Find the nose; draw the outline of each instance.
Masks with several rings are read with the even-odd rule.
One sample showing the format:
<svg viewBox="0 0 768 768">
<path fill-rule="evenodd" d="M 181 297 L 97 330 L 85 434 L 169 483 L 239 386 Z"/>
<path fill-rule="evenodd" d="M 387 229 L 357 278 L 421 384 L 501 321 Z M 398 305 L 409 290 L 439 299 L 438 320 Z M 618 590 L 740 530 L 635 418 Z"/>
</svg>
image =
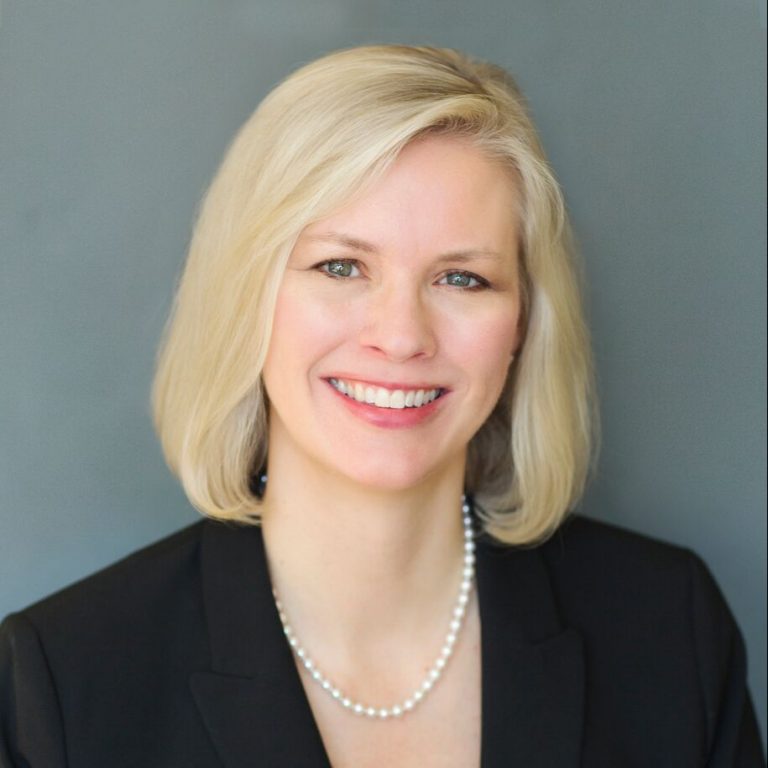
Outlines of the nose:
<svg viewBox="0 0 768 768">
<path fill-rule="evenodd" d="M 393 362 L 401 362 L 414 358 L 428 358 L 434 355 L 437 346 L 434 322 L 428 305 L 416 286 L 391 285 L 386 287 L 382 286 L 370 293 L 366 300 L 362 325 L 360 333 L 360 341 L 363 346 L 377 352 Z"/>
</svg>

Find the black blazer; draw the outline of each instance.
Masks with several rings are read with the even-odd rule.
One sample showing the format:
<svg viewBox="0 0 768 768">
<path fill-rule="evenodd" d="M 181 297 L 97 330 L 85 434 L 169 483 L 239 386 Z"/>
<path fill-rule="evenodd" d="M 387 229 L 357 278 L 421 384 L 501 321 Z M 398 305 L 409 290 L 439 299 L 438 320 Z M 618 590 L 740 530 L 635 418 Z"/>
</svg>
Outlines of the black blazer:
<svg viewBox="0 0 768 768">
<path fill-rule="evenodd" d="M 0 630 L 0 766 L 107 768 L 319 767 L 330 765 L 274 606 L 260 528 L 201 521 L 6 619 Z M 571 518 L 547 544 L 531 549 L 500 548 L 482 538 L 477 548 L 477 585 L 480 603 L 482 667 L 482 768 L 520 768 L 728 767 L 764 765 L 752 705 L 745 684 L 745 646 L 728 608 L 704 564 L 690 552 L 581 517 Z"/>
</svg>

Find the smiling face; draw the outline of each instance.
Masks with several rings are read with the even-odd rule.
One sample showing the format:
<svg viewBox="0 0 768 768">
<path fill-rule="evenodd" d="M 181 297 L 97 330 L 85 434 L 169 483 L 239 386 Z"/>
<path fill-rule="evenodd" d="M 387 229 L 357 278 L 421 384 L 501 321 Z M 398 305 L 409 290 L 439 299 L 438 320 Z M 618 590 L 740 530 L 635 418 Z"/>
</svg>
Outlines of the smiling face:
<svg viewBox="0 0 768 768">
<path fill-rule="evenodd" d="M 278 295 L 271 343 L 262 376 L 270 402 L 269 457 L 301 474 L 303 467 L 377 489 L 399 490 L 438 481 L 448 473 L 463 473 L 468 444 L 498 402 L 519 337 L 520 302 L 518 264 L 518 194 L 509 172 L 462 139 L 430 136 L 408 144 L 384 176 L 362 198 L 303 230 L 290 257 Z"/>
</svg>

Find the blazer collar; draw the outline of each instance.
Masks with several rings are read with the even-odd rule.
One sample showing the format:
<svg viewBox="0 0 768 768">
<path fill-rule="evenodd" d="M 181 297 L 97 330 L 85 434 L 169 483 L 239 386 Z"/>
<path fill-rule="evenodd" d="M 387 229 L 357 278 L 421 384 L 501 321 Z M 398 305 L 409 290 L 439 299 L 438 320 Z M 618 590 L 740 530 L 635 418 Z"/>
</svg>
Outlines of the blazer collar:
<svg viewBox="0 0 768 768">
<path fill-rule="evenodd" d="M 252 766 L 258 757 L 267 764 L 300 768 L 330 768 L 329 760 L 282 629 L 274 602 L 260 527 L 206 521 L 202 529 L 201 560 L 203 592 L 213 671 L 192 673 L 189 684 L 205 725 L 225 768 Z M 502 768 L 510 765 L 571 767 L 579 764 L 583 715 L 584 667 L 581 637 L 575 630 L 562 628 L 540 550 L 501 548 L 482 536 L 478 541 L 476 570 L 481 624 L 482 680 L 482 768 Z"/>
<path fill-rule="evenodd" d="M 547 766 L 570 768 L 580 765 L 585 679 L 582 639 L 576 630 L 562 628 L 541 550 L 537 548 L 520 549 L 496 544 L 482 536 L 477 547 L 477 584 L 480 612 L 482 668 L 482 737 L 481 768 L 500 768 L 515 764 L 535 768 Z"/>
</svg>

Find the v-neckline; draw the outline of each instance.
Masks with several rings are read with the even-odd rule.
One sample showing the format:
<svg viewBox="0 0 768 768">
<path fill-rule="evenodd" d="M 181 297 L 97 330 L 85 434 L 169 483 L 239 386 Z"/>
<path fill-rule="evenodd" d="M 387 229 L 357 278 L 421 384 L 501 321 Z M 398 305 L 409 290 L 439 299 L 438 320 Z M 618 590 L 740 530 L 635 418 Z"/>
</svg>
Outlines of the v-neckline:
<svg viewBox="0 0 768 768">
<path fill-rule="evenodd" d="M 205 521 L 201 551 L 202 587 L 211 648 L 212 671 L 192 674 L 190 684 L 204 721 L 226 767 L 253 765 L 253 754 L 269 754 L 271 764 L 305 768 L 331 765 L 282 627 L 272 594 L 261 528 Z M 584 662 L 580 634 L 561 625 L 543 558 L 537 548 L 506 548 L 480 536 L 477 547 L 476 580 L 481 628 L 481 768 L 500 768 L 513 764 L 568 767 L 578 765 L 583 717 Z"/>
</svg>

